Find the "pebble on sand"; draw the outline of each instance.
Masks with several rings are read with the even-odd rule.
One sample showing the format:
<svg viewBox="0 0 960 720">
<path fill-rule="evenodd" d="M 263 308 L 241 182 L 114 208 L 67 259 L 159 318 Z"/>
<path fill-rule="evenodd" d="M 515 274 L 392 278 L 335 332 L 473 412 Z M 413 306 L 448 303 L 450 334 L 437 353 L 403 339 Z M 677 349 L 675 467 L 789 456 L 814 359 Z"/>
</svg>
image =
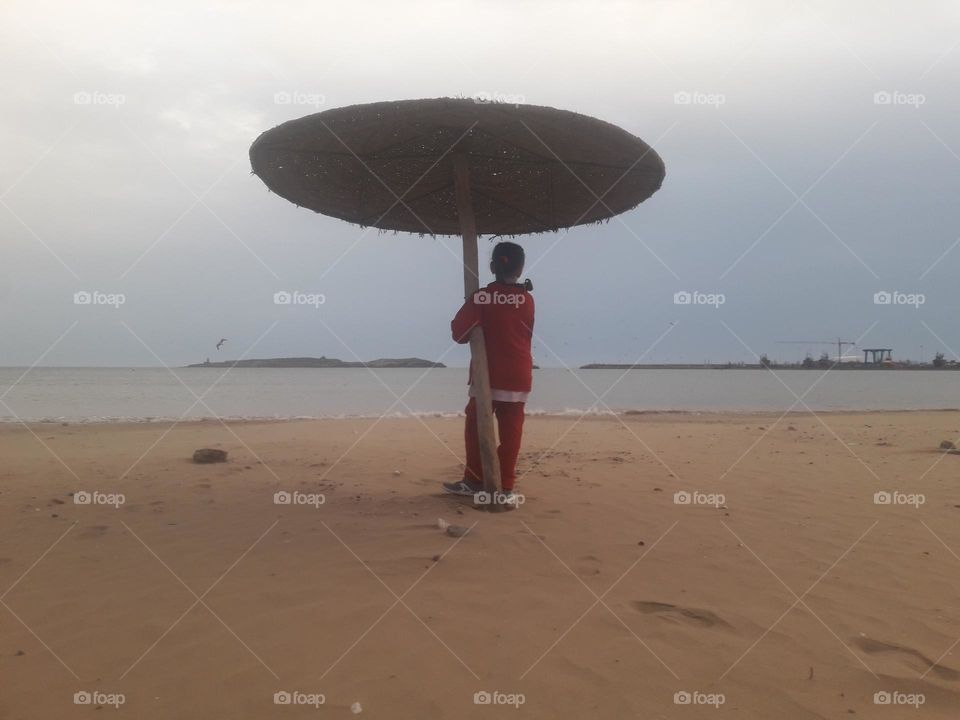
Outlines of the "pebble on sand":
<svg viewBox="0 0 960 720">
<path fill-rule="evenodd" d="M 462 526 L 454 525 L 449 525 L 446 529 L 447 534 L 452 537 L 462 537 L 468 534 L 469 530 L 470 529 Z"/>
<path fill-rule="evenodd" d="M 955 443 L 949 440 L 944 440 L 939 444 L 940 449 L 946 450 L 950 450 L 955 449 Z"/>
<path fill-rule="evenodd" d="M 354 702 L 351 706 L 350 711 L 354 714 L 360 714 L 362 711 L 362 705 L 358 702 Z"/>
<path fill-rule="evenodd" d="M 193 455 L 192 459 L 194 463 L 204 464 L 209 463 L 225 462 L 227 458 L 227 451 L 218 449 L 206 448 L 196 449 Z"/>
</svg>

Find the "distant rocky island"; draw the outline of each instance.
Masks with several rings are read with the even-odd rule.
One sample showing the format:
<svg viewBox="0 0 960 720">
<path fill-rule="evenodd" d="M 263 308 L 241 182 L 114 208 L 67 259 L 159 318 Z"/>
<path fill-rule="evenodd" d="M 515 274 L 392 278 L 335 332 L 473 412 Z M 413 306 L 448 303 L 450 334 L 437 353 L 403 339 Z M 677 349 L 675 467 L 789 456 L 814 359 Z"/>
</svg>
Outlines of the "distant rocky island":
<svg viewBox="0 0 960 720">
<path fill-rule="evenodd" d="M 373 368 L 377 369 L 392 368 L 444 368 L 446 365 L 418 358 L 385 358 L 364 362 L 359 361 L 355 362 L 331 358 L 296 357 L 290 358 L 250 359 L 230 361 L 222 361 L 212 362 L 208 359 L 202 363 L 193 364 L 186 366 L 192 368 L 222 368 L 235 367 L 258 368 Z"/>
</svg>

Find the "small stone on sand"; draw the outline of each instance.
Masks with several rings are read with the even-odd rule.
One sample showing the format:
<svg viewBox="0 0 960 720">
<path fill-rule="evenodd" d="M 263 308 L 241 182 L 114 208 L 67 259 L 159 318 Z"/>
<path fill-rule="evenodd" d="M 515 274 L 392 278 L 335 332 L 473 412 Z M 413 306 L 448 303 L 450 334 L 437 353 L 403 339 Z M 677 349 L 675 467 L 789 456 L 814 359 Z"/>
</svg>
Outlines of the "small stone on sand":
<svg viewBox="0 0 960 720">
<path fill-rule="evenodd" d="M 455 525 L 451 525 L 446 528 L 447 535 L 454 537 L 463 537 L 469 532 L 469 528 L 461 526 Z"/>
<path fill-rule="evenodd" d="M 210 463 L 225 462 L 227 458 L 227 452 L 219 449 L 203 448 L 195 451 L 192 458 L 193 462 L 203 464 Z"/>
</svg>

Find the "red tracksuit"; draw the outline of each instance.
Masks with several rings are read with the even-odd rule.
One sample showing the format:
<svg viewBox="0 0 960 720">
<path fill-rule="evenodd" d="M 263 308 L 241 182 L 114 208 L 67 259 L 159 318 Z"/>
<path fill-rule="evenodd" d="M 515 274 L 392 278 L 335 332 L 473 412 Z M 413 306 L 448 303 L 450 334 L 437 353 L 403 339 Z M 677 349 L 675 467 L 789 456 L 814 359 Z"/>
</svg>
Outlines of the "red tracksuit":
<svg viewBox="0 0 960 720">
<path fill-rule="evenodd" d="M 516 477 L 516 465 L 521 443 L 526 398 L 532 387 L 532 364 L 531 344 L 534 321 L 534 297 L 520 285 L 506 284 L 495 281 L 473 295 L 458 311 L 451 324 L 453 339 L 460 344 L 468 342 L 471 329 L 481 326 L 485 340 L 493 402 L 493 410 L 497 419 L 500 442 L 498 449 L 501 474 L 501 485 L 504 491 L 512 490 Z M 477 425 L 476 401 L 472 395 L 465 409 L 466 417 L 465 430 L 466 464 L 464 479 L 473 484 L 482 483 L 482 472 Z M 471 362 L 471 384 L 473 370 Z"/>
</svg>

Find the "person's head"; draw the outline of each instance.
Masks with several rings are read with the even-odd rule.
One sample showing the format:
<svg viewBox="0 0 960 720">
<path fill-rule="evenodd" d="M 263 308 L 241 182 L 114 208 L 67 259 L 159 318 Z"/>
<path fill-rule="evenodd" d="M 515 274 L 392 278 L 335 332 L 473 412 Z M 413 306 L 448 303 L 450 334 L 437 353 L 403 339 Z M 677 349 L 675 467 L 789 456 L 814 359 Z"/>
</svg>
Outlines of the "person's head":
<svg viewBox="0 0 960 720">
<path fill-rule="evenodd" d="M 512 242 L 504 241 L 498 243 L 494 248 L 491 256 L 490 269 L 498 282 L 515 283 L 524 269 L 525 257 L 524 251 L 521 246 Z"/>
</svg>

